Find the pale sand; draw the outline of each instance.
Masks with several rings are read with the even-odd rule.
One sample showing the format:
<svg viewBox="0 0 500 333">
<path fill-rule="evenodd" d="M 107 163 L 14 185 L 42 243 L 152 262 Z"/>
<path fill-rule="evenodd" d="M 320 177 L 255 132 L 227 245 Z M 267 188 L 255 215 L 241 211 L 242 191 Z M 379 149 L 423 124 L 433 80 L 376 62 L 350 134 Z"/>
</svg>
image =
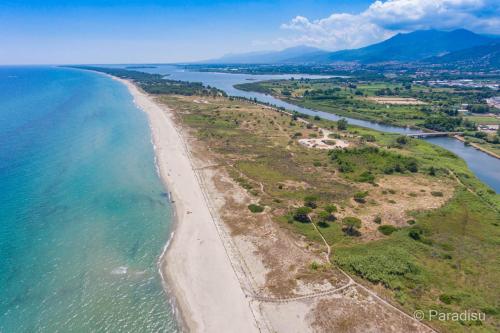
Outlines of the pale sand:
<svg viewBox="0 0 500 333">
<path fill-rule="evenodd" d="M 425 105 L 428 104 L 422 101 L 421 101 L 414 98 L 396 97 L 367 97 L 368 100 L 373 101 L 380 104 L 404 105 Z"/>
<path fill-rule="evenodd" d="M 165 107 L 158 105 L 153 99 L 128 81 L 115 78 L 127 86 L 137 106 L 143 110 L 148 116 L 154 142 L 157 161 L 161 176 L 170 191 L 175 202 L 176 226 L 173 239 L 161 263 L 161 270 L 166 276 L 168 287 L 174 293 L 184 324 L 189 332 L 258 332 L 258 327 L 250 305 L 250 297 L 246 297 L 232 266 L 216 228 L 202 190 L 183 140 L 173 120 L 171 111 Z"/>
<path fill-rule="evenodd" d="M 323 134 L 323 138 L 317 138 L 299 139 L 298 142 L 303 145 L 309 148 L 324 149 L 339 149 L 346 148 L 350 146 L 348 142 L 344 140 L 338 139 L 333 139 L 328 136 L 333 132 L 323 129 L 319 129 Z M 334 140 L 335 144 L 330 144 L 326 142 Z"/>
</svg>

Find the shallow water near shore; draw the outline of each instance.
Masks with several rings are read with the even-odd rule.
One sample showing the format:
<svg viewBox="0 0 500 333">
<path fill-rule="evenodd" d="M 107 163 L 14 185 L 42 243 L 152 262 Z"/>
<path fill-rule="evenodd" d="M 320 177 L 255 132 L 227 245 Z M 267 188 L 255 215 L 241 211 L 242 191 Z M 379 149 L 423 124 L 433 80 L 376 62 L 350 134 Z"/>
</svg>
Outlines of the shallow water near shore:
<svg viewBox="0 0 500 333">
<path fill-rule="evenodd" d="M 169 235 L 171 224 L 171 208 L 162 183 L 155 170 L 153 149 L 146 115 L 136 107 L 125 86 L 109 78 L 94 73 L 62 68 L 38 67 L 0 67 L 0 268 L 0 332 L 45 332 L 66 331 L 89 332 L 175 332 L 177 326 L 157 268 L 157 263 Z"/>
</svg>

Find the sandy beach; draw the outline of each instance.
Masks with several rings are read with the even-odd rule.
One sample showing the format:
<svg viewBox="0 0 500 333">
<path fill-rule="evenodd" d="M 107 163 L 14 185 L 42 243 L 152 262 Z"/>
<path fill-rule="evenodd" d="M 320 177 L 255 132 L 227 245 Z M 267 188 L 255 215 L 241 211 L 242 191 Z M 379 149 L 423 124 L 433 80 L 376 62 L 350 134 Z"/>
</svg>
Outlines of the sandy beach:
<svg viewBox="0 0 500 333">
<path fill-rule="evenodd" d="M 169 289 L 174 294 L 182 319 L 187 331 L 196 332 L 258 332 L 258 327 L 250 305 L 250 299 L 243 291 L 219 235 L 191 161 L 185 144 L 172 119 L 172 115 L 166 107 L 158 105 L 151 97 L 141 91 L 133 84 L 125 80 L 114 78 L 127 86 L 137 106 L 147 114 L 151 128 L 159 170 L 162 178 L 171 193 L 175 208 L 176 225 L 172 241 L 161 263 L 162 275 L 166 278 Z"/>
<path fill-rule="evenodd" d="M 221 169 L 212 169 L 214 161 L 209 158 L 205 161 L 207 147 L 189 134 L 188 130 L 178 123 L 176 110 L 171 110 L 162 102 L 140 90 L 132 82 L 112 77 L 127 86 L 137 106 L 148 115 L 158 167 L 161 177 L 171 194 L 175 211 L 175 228 L 171 242 L 160 261 L 160 271 L 169 293 L 173 294 L 182 331 L 200 332 L 332 332 L 342 326 L 345 318 L 357 326 L 352 332 L 378 331 L 397 332 L 433 332 L 432 328 L 423 325 L 340 271 L 332 273 L 331 280 L 297 280 L 302 267 L 308 267 L 311 261 L 321 262 L 324 258 L 324 252 L 311 250 L 302 238 L 292 235 L 276 226 L 267 215 L 250 214 L 245 207 L 253 199 Z M 250 227 L 242 234 L 230 233 L 241 222 Z M 194 99 L 192 103 L 199 104 L 200 100 Z M 329 309 L 329 314 L 325 316 L 325 309 Z"/>
</svg>

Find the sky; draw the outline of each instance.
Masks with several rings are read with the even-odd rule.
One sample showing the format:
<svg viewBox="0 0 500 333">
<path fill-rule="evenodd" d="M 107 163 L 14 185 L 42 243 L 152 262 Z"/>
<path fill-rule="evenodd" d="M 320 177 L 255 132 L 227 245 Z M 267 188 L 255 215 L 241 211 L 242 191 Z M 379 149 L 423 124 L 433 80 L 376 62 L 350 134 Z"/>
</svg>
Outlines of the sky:
<svg viewBox="0 0 500 333">
<path fill-rule="evenodd" d="M 186 0 L 182 1 L 138 0 L 127 1 L 111 0 L 66 1 L 58 0 L 0 0 L 0 65 L 19 64 L 75 64 L 188 62 L 216 58 L 226 54 L 265 50 L 276 50 L 299 45 L 307 45 L 329 50 L 335 50 L 360 47 L 389 38 L 397 33 L 423 29 L 451 30 L 458 28 L 466 28 L 478 33 L 491 34 L 500 34 L 500 0 L 267 0 L 242 1 L 232 0 Z"/>
</svg>

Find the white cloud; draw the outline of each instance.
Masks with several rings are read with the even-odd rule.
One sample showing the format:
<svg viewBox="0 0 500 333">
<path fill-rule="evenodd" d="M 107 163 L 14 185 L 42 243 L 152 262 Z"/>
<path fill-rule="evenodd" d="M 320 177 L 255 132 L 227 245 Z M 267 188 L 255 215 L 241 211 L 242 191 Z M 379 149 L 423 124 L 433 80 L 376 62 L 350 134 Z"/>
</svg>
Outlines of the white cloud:
<svg viewBox="0 0 500 333">
<path fill-rule="evenodd" d="M 287 36 L 274 42 L 285 46 L 289 46 L 301 44 L 308 44 L 333 50 L 359 47 L 388 38 L 396 33 L 430 28 L 441 29 L 467 28 L 479 32 L 500 33 L 500 11 L 496 5 L 496 0 L 393 0 L 381 1 L 374 1 L 366 10 L 356 14 L 340 13 L 333 13 L 328 17 L 312 21 L 302 16 L 297 16 L 287 23 L 282 24 L 281 28 L 291 33 Z"/>
<path fill-rule="evenodd" d="M 282 25 L 282 28 L 296 32 L 290 37 L 284 38 L 280 40 L 282 44 L 306 44 L 333 49 L 340 49 L 365 45 L 381 39 L 390 37 L 394 33 L 378 25 L 367 20 L 362 16 L 343 13 L 334 13 L 328 17 L 320 20 L 310 21 L 306 18 L 301 16 L 297 16 L 288 23 Z"/>
</svg>

